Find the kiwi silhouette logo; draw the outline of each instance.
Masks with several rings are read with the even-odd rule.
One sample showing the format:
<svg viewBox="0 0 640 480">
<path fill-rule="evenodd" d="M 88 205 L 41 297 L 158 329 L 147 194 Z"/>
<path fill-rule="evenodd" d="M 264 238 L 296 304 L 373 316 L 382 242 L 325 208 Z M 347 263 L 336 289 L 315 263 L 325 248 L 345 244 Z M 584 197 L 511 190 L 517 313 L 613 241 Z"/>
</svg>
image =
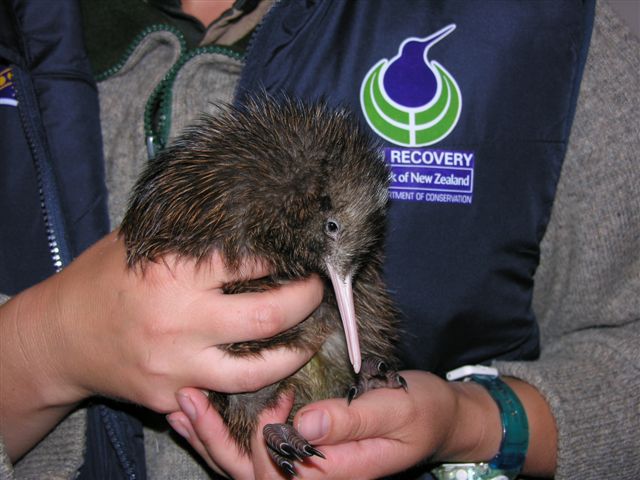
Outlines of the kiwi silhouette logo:
<svg viewBox="0 0 640 480">
<path fill-rule="evenodd" d="M 451 24 L 425 38 L 409 38 L 403 41 L 396 56 L 391 59 L 382 59 L 371 68 L 362 82 L 360 95 L 361 107 L 370 126 L 378 135 L 395 144 L 408 147 L 419 147 L 435 144 L 447 136 L 456 127 L 462 107 L 462 99 L 459 87 L 452 75 L 439 63 L 428 58 L 429 51 L 431 47 L 455 30 L 456 24 Z"/>
</svg>

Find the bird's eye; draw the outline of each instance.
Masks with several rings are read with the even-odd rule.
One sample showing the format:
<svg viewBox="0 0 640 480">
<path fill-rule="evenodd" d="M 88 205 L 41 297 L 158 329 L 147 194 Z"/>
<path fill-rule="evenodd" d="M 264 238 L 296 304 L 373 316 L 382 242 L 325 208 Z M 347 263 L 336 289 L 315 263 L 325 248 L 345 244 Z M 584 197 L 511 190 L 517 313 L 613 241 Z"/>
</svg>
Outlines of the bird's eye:
<svg viewBox="0 0 640 480">
<path fill-rule="evenodd" d="M 326 221 L 325 226 L 325 231 L 329 236 L 334 237 L 337 235 L 340 230 L 340 226 L 338 222 L 334 219 L 330 219 Z"/>
</svg>

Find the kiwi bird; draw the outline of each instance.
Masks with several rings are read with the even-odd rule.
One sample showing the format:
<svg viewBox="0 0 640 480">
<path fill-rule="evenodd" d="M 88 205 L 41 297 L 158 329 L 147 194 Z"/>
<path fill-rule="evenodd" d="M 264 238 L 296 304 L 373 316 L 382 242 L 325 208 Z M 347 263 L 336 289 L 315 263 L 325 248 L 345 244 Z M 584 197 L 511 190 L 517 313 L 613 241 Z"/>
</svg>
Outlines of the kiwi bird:
<svg viewBox="0 0 640 480">
<path fill-rule="evenodd" d="M 257 391 L 230 395 L 213 392 L 209 395 L 241 449 L 248 453 L 260 412 L 275 405 L 281 392 L 294 388 L 295 402 L 291 417 L 302 405 L 321 399 L 348 395 L 350 401 L 371 387 L 407 388 L 403 378 L 395 372 L 394 347 L 397 337 L 396 311 L 380 276 L 388 194 L 389 173 L 375 144 L 346 110 L 331 109 L 321 103 L 307 104 L 291 99 L 264 98 L 253 98 L 241 106 L 225 106 L 217 116 L 205 116 L 152 160 L 137 182 L 121 227 L 130 268 L 142 267 L 168 253 L 201 261 L 217 249 L 230 269 L 237 270 L 242 259 L 256 257 L 267 263 L 271 275 L 268 279 L 237 281 L 223 287 L 227 294 L 276 288 L 279 283 L 317 273 L 327 281 L 322 304 L 306 319 L 290 330 L 267 339 L 220 346 L 232 355 L 258 355 L 266 349 L 282 346 L 318 351 L 306 365 L 290 377 Z M 289 424 L 266 426 L 263 433 L 271 456 L 283 471 L 295 474 L 294 461 L 322 453 L 304 440 Z"/>
</svg>

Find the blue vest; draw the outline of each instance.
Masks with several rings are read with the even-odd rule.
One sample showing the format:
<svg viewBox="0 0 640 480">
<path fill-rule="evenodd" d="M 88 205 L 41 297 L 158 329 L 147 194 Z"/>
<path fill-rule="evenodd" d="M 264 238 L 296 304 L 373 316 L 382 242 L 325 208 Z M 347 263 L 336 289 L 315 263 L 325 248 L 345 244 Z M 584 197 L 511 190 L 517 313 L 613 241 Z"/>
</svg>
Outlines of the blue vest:
<svg viewBox="0 0 640 480">
<path fill-rule="evenodd" d="M 52 2 L 45 14 L 35 2 L 12 0 L 0 3 L 0 209 L 3 225 L 0 231 L 0 292 L 14 294 L 42 280 L 67 264 L 87 247 L 109 231 L 97 90 L 84 49 L 77 5 L 72 1 Z"/>
<path fill-rule="evenodd" d="M 593 20 L 594 4 L 591 0 L 454 2 L 448 1 L 302 1 L 282 0 L 271 10 L 254 39 L 239 88 L 239 97 L 262 90 L 310 99 L 326 99 L 331 105 L 351 107 L 371 133 L 383 142 L 384 154 L 392 172 L 391 201 L 385 269 L 387 285 L 404 314 L 402 356 L 406 366 L 442 373 L 464 363 L 481 363 L 496 359 L 532 359 L 538 355 L 538 328 L 531 308 L 533 276 L 539 261 L 539 243 L 547 226 L 572 121 Z"/>
</svg>

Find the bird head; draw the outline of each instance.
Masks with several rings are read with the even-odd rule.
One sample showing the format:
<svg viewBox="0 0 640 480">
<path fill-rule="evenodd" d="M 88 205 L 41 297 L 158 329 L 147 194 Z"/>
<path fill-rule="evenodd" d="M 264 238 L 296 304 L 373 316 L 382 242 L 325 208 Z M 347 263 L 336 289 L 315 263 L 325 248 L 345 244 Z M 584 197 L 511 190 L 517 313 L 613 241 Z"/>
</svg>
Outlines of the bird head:
<svg viewBox="0 0 640 480">
<path fill-rule="evenodd" d="M 375 150 L 346 151 L 343 156 L 333 159 L 329 163 L 331 173 L 328 177 L 327 190 L 330 194 L 320 202 L 323 221 L 322 229 L 325 243 L 323 262 L 327 274 L 331 281 L 340 312 L 351 363 L 356 373 L 360 370 L 361 358 L 352 286 L 363 264 L 373 260 L 375 254 L 380 248 L 383 239 L 387 199 L 387 171 L 380 168 L 381 162 Z"/>
<path fill-rule="evenodd" d="M 322 105 L 304 107 L 298 106 L 294 117 L 297 121 L 290 131 L 284 130 L 281 139 L 285 146 L 279 158 L 288 157 L 289 176 L 283 173 L 282 191 L 286 190 L 288 194 L 280 197 L 279 208 L 284 214 L 278 224 L 284 233 L 279 235 L 281 251 L 296 251 L 295 257 L 308 262 L 307 270 L 324 273 L 331 281 L 341 316 L 351 362 L 356 373 L 360 370 L 361 358 L 352 285 L 364 263 L 374 260 L 381 248 L 384 234 L 388 195 L 389 173 L 383 161 L 377 144 L 359 128 L 356 119 L 344 110 L 330 110 Z M 297 173 L 292 165 L 299 165 L 301 170 Z M 289 246 L 283 239 L 290 239 Z"/>
</svg>

